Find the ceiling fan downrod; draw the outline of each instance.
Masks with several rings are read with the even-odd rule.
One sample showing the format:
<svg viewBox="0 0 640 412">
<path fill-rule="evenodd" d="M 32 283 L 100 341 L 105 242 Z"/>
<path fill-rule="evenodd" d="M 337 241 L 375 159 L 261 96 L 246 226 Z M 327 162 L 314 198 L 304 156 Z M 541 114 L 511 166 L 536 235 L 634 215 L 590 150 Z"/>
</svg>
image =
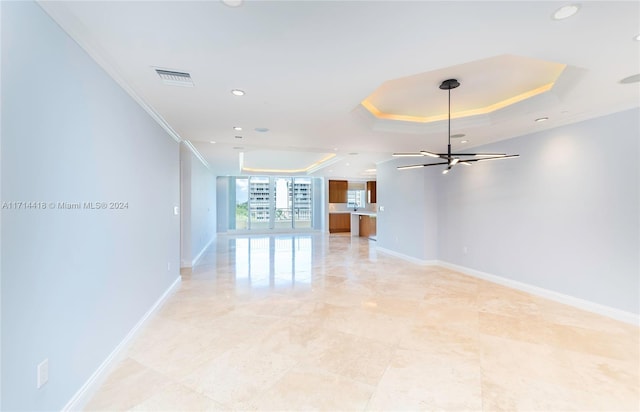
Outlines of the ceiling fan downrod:
<svg viewBox="0 0 640 412">
<path fill-rule="evenodd" d="M 439 87 L 440 89 L 448 91 L 448 150 L 447 155 L 448 153 L 448 159 L 449 167 L 446 172 L 451 168 L 452 153 L 451 148 L 451 90 L 460 86 L 460 83 L 455 79 L 448 79 L 443 81 Z"/>
</svg>

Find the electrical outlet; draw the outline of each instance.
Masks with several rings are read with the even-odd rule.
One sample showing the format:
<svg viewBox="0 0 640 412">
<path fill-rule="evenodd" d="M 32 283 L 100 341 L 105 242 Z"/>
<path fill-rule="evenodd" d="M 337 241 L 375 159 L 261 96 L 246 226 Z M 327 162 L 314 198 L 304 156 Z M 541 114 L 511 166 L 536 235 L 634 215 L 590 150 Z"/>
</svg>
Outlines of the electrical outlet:
<svg viewBox="0 0 640 412">
<path fill-rule="evenodd" d="M 48 359 L 44 359 L 37 367 L 37 388 L 39 389 L 48 382 Z"/>
</svg>

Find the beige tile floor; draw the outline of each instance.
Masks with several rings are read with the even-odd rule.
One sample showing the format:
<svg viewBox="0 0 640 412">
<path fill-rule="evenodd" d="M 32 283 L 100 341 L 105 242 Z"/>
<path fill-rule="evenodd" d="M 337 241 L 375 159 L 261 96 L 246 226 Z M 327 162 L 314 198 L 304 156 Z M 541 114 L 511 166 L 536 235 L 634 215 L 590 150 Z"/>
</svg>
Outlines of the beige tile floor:
<svg viewBox="0 0 640 412">
<path fill-rule="evenodd" d="M 296 410 L 357 411 L 365 410 L 526 411 L 639 411 L 639 328 L 441 268 L 418 266 L 375 251 L 375 242 L 347 236 L 297 235 L 219 237 L 199 266 L 184 274 L 180 290 L 170 298 L 135 340 L 126 356 L 88 404 L 86 410 L 202 411 L 207 410 Z"/>
</svg>

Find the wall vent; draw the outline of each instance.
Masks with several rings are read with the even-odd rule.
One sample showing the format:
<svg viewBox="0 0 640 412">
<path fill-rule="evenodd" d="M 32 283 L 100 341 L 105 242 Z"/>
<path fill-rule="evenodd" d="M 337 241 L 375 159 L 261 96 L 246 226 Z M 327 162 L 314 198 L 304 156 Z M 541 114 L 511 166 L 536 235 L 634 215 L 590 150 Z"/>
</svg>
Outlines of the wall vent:
<svg viewBox="0 0 640 412">
<path fill-rule="evenodd" d="M 155 69 L 156 72 L 165 84 L 169 85 L 187 87 L 192 87 L 195 86 L 189 73 L 159 69 Z"/>
</svg>

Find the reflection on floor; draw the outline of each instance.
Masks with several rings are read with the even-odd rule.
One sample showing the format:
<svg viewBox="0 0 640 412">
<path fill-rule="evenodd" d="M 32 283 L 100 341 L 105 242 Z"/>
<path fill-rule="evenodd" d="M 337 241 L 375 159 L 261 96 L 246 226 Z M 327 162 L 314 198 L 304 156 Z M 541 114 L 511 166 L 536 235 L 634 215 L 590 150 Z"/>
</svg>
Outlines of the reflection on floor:
<svg viewBox="0 0 640 412">
<path fill-rule="evenodd" d="M 199 266 L 185 275 L 181 288 L 165 305 L 132 345 L 124 359 L 86 407 L 90 410 L 396 410 L 524 410 L 556 411 L 573 410 L 639 410 L 639 328 L 436 267 L 418 266 L 375 251 L 375 242 L 348 236 L 302 235 L 248 237 L 220 237 Z"/>
</svg>

